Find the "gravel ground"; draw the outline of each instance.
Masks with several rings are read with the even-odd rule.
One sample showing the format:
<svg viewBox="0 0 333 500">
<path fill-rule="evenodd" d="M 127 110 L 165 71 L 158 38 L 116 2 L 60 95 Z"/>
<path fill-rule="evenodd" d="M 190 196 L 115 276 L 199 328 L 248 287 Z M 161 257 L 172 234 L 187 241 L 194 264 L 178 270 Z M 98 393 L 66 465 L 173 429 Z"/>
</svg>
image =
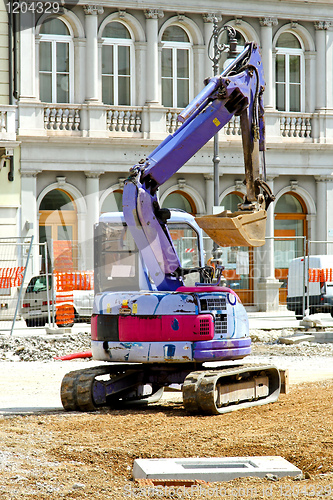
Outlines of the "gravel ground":
<svg viewBox="0 0 333 500">
<path fill-rule="evenodd" d="M 2 372 L 0 384 L 3 406 L 0 418 L 0 499 L 9 500 L 23 499 L 42 500 L 70 499 L 119 500 L 127 498 L 194 499 L 233 500 L 237 498 L 258 500 L 270 498 L 277 500 L 311 498 L 333 500 L 333 462 L 332 417 L 333 374 L 332 365 L 333 344 L 305 342 L 294 345 L 278 344 L 279 337 L 292 334 L 293 330 L 252 330 L 252 355 L 245 359 L 249 362 L 269 361 L 279 366 L 283 363 L 294 372 L 299 366 L 303 371 L 302 376 L 311 375 L 313 369 L 330 370 L 328 380 L 307 384 L 292 385 L 288 395 L 281 394 L 277 403 L 217 416 L 187 415 L 180 399 L 163 399 L 145 409 L 110 410 L 103 409 L 93 414 L 62 411 L 59 399 L 60 380 L 65 372 L 74 369 L 84 368 L 95 362 L 82 360 L 61 362 L 53 360 L 55 356 L 90 350 L 90 333 L 82 330 L 69 335 L 14 336 L 0 335 L 0 368 Z M 194 488 L 173 487 L 169 485 L 153 490 L 148 486 L 140 486 L 132 480 L 133 460 L 138 458 L 251 456 L 276 455 L 282 456 L 301 469 L 303 474 L 297 481 L 287 478 L 278 480 L 247 478 L 224 483 L 203 484 Z"/>
</svg>

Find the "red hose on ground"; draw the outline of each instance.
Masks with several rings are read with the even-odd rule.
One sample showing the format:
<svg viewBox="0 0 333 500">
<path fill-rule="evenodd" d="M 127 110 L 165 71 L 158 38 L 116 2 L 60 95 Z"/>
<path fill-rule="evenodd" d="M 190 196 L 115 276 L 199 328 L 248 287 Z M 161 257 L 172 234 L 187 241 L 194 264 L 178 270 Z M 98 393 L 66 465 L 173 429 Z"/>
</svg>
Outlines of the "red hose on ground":
<svg viewBox="0 0 333 500">
<path fill-rule="evenodd" d="M 92 351 L 87 351 L 85 352 L 73 353 L 71 354 L 58 357 L 54 357 L 55 360 L 71 360 L 81 358 L 91 358 L 92 356 Z"/>
</svg>

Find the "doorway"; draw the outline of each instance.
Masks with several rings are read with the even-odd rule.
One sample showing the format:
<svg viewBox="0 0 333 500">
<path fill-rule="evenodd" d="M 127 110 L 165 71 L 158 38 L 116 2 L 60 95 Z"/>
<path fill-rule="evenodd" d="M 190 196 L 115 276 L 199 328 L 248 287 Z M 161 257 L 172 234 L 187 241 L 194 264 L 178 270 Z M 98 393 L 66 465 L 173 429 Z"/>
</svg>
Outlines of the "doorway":
<svg viewBox="0 0 333 500">
<path fill-rule="evenodd" d="M 59 271 L 78 270 L 78 264 L 77 225 L 77 211 L 75 203 L 69 194 L 63 190 L 59 189 L 54 189 L 45 195 L 40 204 L 39 213 L 39 242 L 43 243 L 47 242 L 48 253 L 49 257 L 49 269 L 52 261 L 53 263 L 53 270 Z M 41 255 L 41 270 L 45 272 L 45 258 Z"/>
</svg>

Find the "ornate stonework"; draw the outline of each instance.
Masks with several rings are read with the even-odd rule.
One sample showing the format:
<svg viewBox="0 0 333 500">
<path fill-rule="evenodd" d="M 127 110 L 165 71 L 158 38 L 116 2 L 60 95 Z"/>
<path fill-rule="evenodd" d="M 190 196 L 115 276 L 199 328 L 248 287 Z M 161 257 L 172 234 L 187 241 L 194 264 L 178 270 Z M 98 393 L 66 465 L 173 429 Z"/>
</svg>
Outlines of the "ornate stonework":
<svg viewBox="0 0 333 500">
<path fill-rule="evenodd" d="M 160 19 L 164 17 L 164 12 L 160 9 L 147 9 L 144 11 L 146 19 Z"/>
<path fill-rule="evenodd" d="M 213 23 L 215 18 L 218 21 L 216 22 L 221 22 L 222 20 L 222 15 L 218 13 L 206 13 L 202 14 L 202 15 L 204 23 Z"/>
<path fill-rule="evenodd" d="M 327 20 L 329 21 L 318 21 L 314 22 L 315 29 L 318 30 L 326 30 L 332 27 L 333 25 L 333 21 Z"/>
<path fill-rule="evenodd" d="M 278 22 L 277 18 L 271 17 L 266 17 L 264 18 L 260 18 L 259 23 L 260 21 L 260 26 L 265 27 L 265 26 L 268 27 L 277 26 Z"/>
<path fill-rule="evenodd" d="M 104 10 L 102 6 L 94 5 L 85 5 L 84 7 L 83 5 L 84 12 L 86 15 L 90 15 L 103 14 L 104 12 Z"/>
</svg>

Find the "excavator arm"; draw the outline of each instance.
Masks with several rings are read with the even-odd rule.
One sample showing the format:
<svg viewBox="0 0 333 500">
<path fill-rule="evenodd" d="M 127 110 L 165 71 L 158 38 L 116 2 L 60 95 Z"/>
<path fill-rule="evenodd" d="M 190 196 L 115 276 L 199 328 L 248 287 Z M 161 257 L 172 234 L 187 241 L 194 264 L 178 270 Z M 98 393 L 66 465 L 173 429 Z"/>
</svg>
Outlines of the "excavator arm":
<svg viewBox="0 0 333 500">
<path fill-rule="evenodd" d="M 180 262 L 168 231 L 166 223 L 169 216 L 169 210 L 160 208 L 157 197 L 157 189 L 174 174 L 225 125 L 236 115 L 240 116 L 245 169 L 246 196 L 237 213 L 223 212 L 215 216 L 209 215 L 196 218 L 197 223 L 215 241 L 220 245 L 259 246 L 264 244 L 265 232 L 266 208 L 274 198 L 265 182 L 265 169 L 260 164 L 260 151 L 264 155 L 265 143 L 263 108 L 264 77 L 259 48 L 253 41 L 246 45 L 243 51 L 221 75 L 209 79 L 206 86 L 178 117 L 182 124 L 175 133 L 170 135 L 145 159 L 131 169 L 129 177 L 125 183 L 123 195 L 123 205 L 124 217 L 158 290 L 175 290 L 183 284 L 180 271 Z"/>
</svg>

